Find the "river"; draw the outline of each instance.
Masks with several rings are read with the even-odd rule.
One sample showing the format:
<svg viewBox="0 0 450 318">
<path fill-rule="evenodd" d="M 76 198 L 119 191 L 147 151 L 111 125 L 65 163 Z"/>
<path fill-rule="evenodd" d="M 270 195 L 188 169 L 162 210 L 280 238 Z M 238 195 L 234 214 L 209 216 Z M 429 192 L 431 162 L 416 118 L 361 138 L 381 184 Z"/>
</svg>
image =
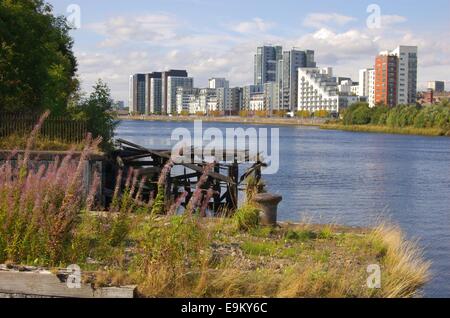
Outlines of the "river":
<svg viewBox="0 0 450 318">
<path fill-rule="evenodd" d="M 306 219 L 316 223 L 335 223 L 353 226 L 371 226 L 383 219 L 399 225 L 410 239 L 419 239 L 420 246 L 424 248 L 425 258 L 432 261 L 432 280 L 424 289 L 424 296 L 429 297 L 450 297 L 450 138 L 360 133 L 323 130 L 314 127 L 270 126 L 279 128 L 280 170 L 276 174 L 264 176 L 269 191 L 284 196 L 279 208 L 279 219 L 297 221 Z M 173 130 L 179 126 L 193 130 L 193 123 L 129 121 L 122 121 L 115 132 L 117 136 L 148 147 L 170 147 L 170 137 Z M 223 130 L 229 127 L 243 127 L 239 124 L 217 123 L 203 123 L 204 129 L 215 127 Z"/>
</svg>

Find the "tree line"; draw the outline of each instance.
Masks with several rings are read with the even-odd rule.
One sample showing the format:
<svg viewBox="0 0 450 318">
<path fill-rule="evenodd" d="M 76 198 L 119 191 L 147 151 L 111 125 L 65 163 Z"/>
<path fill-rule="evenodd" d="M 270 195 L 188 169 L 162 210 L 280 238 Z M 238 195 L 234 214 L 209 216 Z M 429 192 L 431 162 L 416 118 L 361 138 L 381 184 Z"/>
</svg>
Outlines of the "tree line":
<svg viewBox="0 0 450 318">
<path fill-rule="evenodd" d="M 358 103 L 354 104 L 344 111 L 341 118 L 344 125 L 371 125 L 386 126 L 394 128 L 414 127 L 415 128 L 438 128 L 446 131 L 450 131 L 450 102 L 447 100 L 435 105 L 424 106 L 416 105 L 401 105 L 394 107 L 389 107 L 381 105 L 372 108 L 366 103 Z"/>
</svg>

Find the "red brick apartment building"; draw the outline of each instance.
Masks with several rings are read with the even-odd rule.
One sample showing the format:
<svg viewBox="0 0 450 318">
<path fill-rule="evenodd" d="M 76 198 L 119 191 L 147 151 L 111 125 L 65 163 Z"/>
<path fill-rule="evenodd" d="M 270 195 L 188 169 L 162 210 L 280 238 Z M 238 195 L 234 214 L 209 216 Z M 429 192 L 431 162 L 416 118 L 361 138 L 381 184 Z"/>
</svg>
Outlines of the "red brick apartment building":
<svg viewBox="0 0 450 318">
<path fill-rule="evenodd" d="M 376 57 L 375 66 L 375 104 L 384 104 L 392 107 L 397 104 L 397 86 L 398 58 L 397 56 L 386 53 L 382 53 Z"/>
</svg>

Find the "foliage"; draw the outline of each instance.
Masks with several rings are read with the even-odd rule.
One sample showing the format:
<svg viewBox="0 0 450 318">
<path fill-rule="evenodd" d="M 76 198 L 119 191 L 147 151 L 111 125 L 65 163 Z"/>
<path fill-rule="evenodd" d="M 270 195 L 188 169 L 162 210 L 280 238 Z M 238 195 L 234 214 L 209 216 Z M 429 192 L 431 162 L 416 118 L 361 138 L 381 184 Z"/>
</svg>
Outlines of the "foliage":
<svg viewBox="0 0 450 318">
<path fill-rule="evenodd" d="M 218 117 L 223 116 L 223 112 L 218 110 L 214 110 L 216 111 L 210 111 L 209 110 L 208 115 L 214 117 Z"/>
<path fill-rule="evenodd" d="M 352 124 L 353 125 L 364 125 L 370 123 L 371 119 L 372 110 L 371 109 L 367 103 L 356 103 L 348 108 L 346 112 L 345 112 L 343 120 L 344 124 L 348 125 Z"/>
<path fill-rule="evenodd" d="M 286 116 L 287 112 L 286 110 L 273 110 L 272 112 L 272 116 L 275 117 L 277 117 L 282 118 Z"/>
<path fill-rule="evenodd" d="M 88 154 L 95 150 L 100 142 L 100 140 L 87 139 L 85 148 L 77 162 L 68 154 L 62 161 L 56 160 L 47 167 L 43 164 L 36 166 L 30 162 L 30 150 L 45 118 L 49 113 L 45 113 L 30 135 L 23 158 L 14 165 L 10 159 L 0 166 L 0 221 L 2 225 L 0 229 L 0 262 L 9 261 L 56 265 L 69 257 L 74 232 L 80 212 L 84 206 L 86 198 L 83 188 L 83 173 Z"/>
<path fill-rule="evenodd" d="M 260 218 L 259 219 L 260 210 L 250 204 L 246 204 L 238 209 L 233 216 L 233 220 L 237 229 L 243 231 L 247 231 L 258 226 Z"/>
<path fill-rule="evenodd" d="M 353 105 L 346 110 L 343 117 L 343 125 L 376 125 L 394 128 L 438 129 L 443 131 L 446 135 L 450 130 L 450 106 L 445 101 L 440 104 L 428 106 L 402 105 L 390 108 L 380 105 L 370 109 L 366 103 L 358 103 Z"/>
<path fill-rule="evenodd" d="M 239 112 L 239 116 L 242 117 L 249 117 L 250 115 L 249 111 L 247 110 L 240 110 Z"/>
<path fill-rule="evenodd" d="M 330 113 L 328 111 L 324 110 L 320 110 L 315 112 L 314 113 L 314 117 L 322 118 L 326 118 L 330 117 Z"/>
<path fill-rule="evenodd" d="M 309 118 L 311 117 L 311 113 L 310 112 L 306 110 L 301 110 L 303 111 L 298 111 L 296 112 L 296 116 L 300 118 Z"/>
<path fill-rule="evenodd" d="M 76 106 L 69 107 L 68 111 L 69 111 L 73 118 L 79 120 L 79 119 L 86 120 L 88 131 L 95 137 L 101 137 L 103 141 L 100 147 L 104 150 L 110 150 L 112 147 L 112 139 L 116 125 L 115 116 L 112 110 L 112 101 L 108 85 L 99 79 L 93 87 L 93 91 L 88 98 L 81 98 L 78 102 Z"/>
<path fill-rule="evenodd" d="M 42 112 L 47 109 L 51 110 L 53 114 L 61 114 L 64 110 L 71 95 L 79 85 L 75 75 L 77 68 L 77 64 L 72 50 L 73 42 L 69 35 L 69 27 L 64 17 L 56 17 L 52 15 L 50 5 L 41 0 L 23 0 L 19 1 L 5 0 L 0 3 L 0 110 Z"/>
<path fill-rule="evenodd" d="M 268 115 L 268 111 L 264 110 L 256 110 L 258 111 L 254 111 L 256 112 L 254 113 L 256 117 L 267 117 Z"/>
<path fill-rule="evenodd" d="M 246 188 L 245 186 L 246 201 L 247 203 L 251 203 L 255 195 L 259 193 L 265 193 L 266 191 L 266 186 L 263 180 L 262 179 L 258 179 L 252 174 L 246 178 Z"/>
</svg>

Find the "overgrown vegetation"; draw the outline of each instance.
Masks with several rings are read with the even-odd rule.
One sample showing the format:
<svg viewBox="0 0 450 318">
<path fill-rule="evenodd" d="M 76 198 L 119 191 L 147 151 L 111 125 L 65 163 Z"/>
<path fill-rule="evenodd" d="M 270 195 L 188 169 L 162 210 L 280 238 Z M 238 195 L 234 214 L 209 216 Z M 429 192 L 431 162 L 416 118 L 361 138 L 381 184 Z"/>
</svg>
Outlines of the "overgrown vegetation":
<svg viewBox="0 0 450 318">
<path fill-rule="evenodd" d="M 406 242 L 398 228 L 382 226 L 372 231 L 339 228 L 332 226 L 312 226 L 305 224 L 285 224 L 279 227 L 260 227 L 258 210 L 249 203 L 238 210 L 232 218 L 206 218 L 205 209 L 212 196 L 211 191 L 202 187 L 210 167 L 206 166 L 194 193 L 185 210 L 180 215 L 179 207 L 186 194 L 182 194 L 167 207 L 162 190 L 160 207 L 155 211 L 158 198 L 143 202 L 141 194 L 145 179 L 132 170 L 124 174 L 120 171 L 112 203 L 108 211 L 90 212 L 103 209 L 95 205 L 95 194 L 100 180 L 95 176 L 88 192 L 83 186 L 82 174 L 86 156 L 98 146 L 101 140 L 88 138 L 80 161 L 74 161 L 70 155 L 48 166 L 34 164 L 28 159 L 29 150 L 37 136 L 44 117 L 32 132 L 24 156 L 15 164 L 10 160 L 0 164 L 0 262 L 55 267 L 62 267 L 75 263 L 82 267 L 84 282 L 100 286 L 115 286 L 135 283 L 142 297 L 409 297 L 417 295 L 420 287 L 427 281 L 429 264 L 423 261 L 421 253 L 415 244 Z M 368 264 L 379 264 L 382 271 L 382 289 L 366 288 L 367 268 Z M 172 167 L 172 163 L 168 161 L 159 181 L 161 186 Z M 250 183 L 255 189 L 259 189 L 257 183 Z"/>
<path fill-rule="evenodd" d="M 87 121 L 87 127 L 94 138 L 102 137 L 101 149 L 108 151 L 111 147 L 111 139 L 114 129 L 114 116 L 112 112 L 112 103 L 108 86 L 99 80 L 93 89 L 93 93 L 86 97 L 80 92 L 79 81 L 76 76 L 77 62 L 73 52 L 73 40 L 69 34 L 70 28 L 65 17 L 53 15 L 52 6 L 44 1 L 40 0 L 23 0 L 19 1 L 0 1 L 0 112 L 8 112 L 41 114 L 49 109 L 53 115 Z M 9 140 L 2 140 L 0 144 L 4 144 Z M 10 149 L 16 149 L 16 147 L 6 147 Z M 49 141 L 57 143 L 61 141 Z"/>
<path fill-rule="evenodd" d="M 69 144 L 66 142 L 42 137 L 38 137 L 35 141 L 33 146 L 33 150 L 42 151 L 66 151 L 70 149 L 77 151 L 83 151 L 83 144 Z M 6 137 L 0 138 L 0 149 L 8 150 L 19 149 L 25 149 L 27 144 L 27 137 L 19 135 L 10 135 Z"/>
<path fill-rule="evenodd" d="M 372 131 L 412 134 L 439 135 L 450 135 L 450 102 L 444 101 L 438 105 L 422 106 L 415 106 L 401 105 L 391 108 L 381 105 L 371 108 L 365 103 L 358 103 L 353 105 L 344 111 L 342 121 L 335 124 L 334 127 L 338 128 L 340 124 L 348 127 L 342 128 L 347 130 L 362 131 Z M 328 128 L 334 128 L 332 123 Z M 323 126 L 327 128 L 327 125 Z"/>
</svg>

